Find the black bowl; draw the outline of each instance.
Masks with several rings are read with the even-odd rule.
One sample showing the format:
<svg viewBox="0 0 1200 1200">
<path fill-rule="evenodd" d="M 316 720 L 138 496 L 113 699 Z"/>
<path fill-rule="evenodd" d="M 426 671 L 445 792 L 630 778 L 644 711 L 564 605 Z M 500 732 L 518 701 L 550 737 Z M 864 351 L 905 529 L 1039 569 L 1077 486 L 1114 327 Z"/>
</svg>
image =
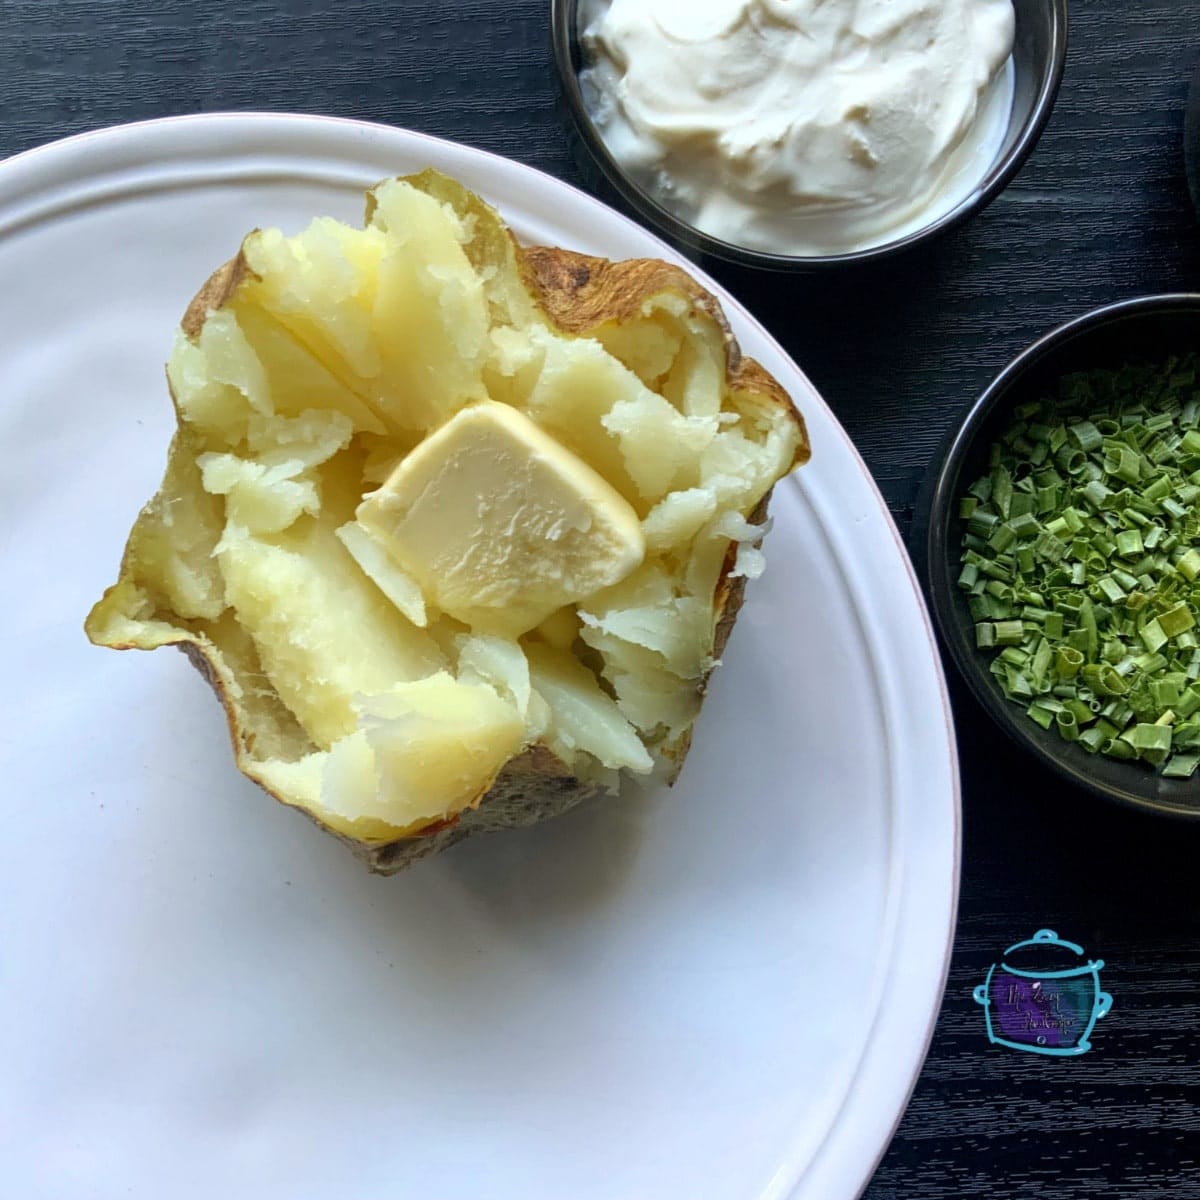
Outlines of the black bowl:
<svg viewBox="0 0 1200 1200">
<path fill-rule="evenodd" d="M 667 240 L 694 257 L 707 254 L 741 265 L 783 271 L 802 272 L 884 259 L 944 233 L 986 207 L 1008 185 L 1032 151 L 1050 115 L 1061 79 L 1067 47 L 1068 0 L 1013 0 L 1016 19 L 1013 55 L 1015 73 L 1013 106 L 1007 133 L 992 167 L 974 190 L 949 212 L 915 232 L 880 245 L 850 253 L 815 256 L 792 256 L 753 250 L 712 237 L 679 219 L 629 178 L 607 148 L 586 109 L 578 77 L 584 63 L 579 41 L 578 0 L 552 0 L 552 41 L 562 100 L 575 136 L 571 139 L 577 165 L 594 191 L 614 194 Z"/>
<path fill-rule="evenodd" d="M 1011 420 L 1013 406 L 1048 395 L 1061 376 L 1072 371 L 1117 367 L 1130 362 L 1153 362 L 1200 347 L 1200 293 L 1139 298 L 1101 308 L 1058 328 L 1023 352 L 999 374 L 971 409 L 962 425 L 954 433 L 924 492 L 929 524 L 917 549 L 927 580 L 932 610 L 944 644 L 977 699 L 1007 733 L 1071 783 L 1140 809 L 1200 820 L 1200 776 L 1189 780 L 1164 779 L 1146 765 L 1090 755 L 1081 747 L 1037 726 L 1018 705 L 1008 701 L 987 668 L 989 660 L 975 648 L 973 622 L 964 596 L 957 586 L 962 526 L 957 505 L 964 489 L 987 470 L 988 449 Z"/>
<path fill-rule="evenodd" d="M 1193 75 L 1189 88 L 1185 111 L 1184 136 L 1184 158 L 1186 175 L 1190 194 L 1195 211 L 1200 217 L 1200 64 L 1198 64 Z"/>
</svg>

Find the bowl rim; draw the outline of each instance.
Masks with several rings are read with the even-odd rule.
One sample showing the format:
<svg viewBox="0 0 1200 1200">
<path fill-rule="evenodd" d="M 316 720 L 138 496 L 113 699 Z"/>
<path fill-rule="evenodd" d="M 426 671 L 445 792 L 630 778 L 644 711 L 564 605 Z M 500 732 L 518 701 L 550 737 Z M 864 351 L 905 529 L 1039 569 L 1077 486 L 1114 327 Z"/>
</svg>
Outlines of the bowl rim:
<svg viewBox="0 0 1200 1200">
<path fill-rule="evenodd" d="M 715 237 L 678 218 L 631 179 L 610 152 L 586 108 L 572 54 L 572 21 L 580 0 L 551 0 L 550 29 L 552 49 L 562 94 L 579 135 L 608 183 L 639 218 L 650 223 L 673 244 L 738 265 L 782 272 L 818 272 L 840 267 L 884 261 L 953 229 L 988 206 L 1005 189 L 1030 156 L 1050 118 L 1064 73 L 1069 31 L 1069 0 L 1049 0 L 1051 40 L 1049 50 L 1049 70 L 1043 75 L 1030 114 L 1020 134 L 1008 151 L 993 164 L 994 175 L 985 186 L 978 186 L 947 213 L 904 236 L 857 251 L 824 255 L 788 255 L 748 248 Z"/>
<path fill-rule="evenodd" d="M 918 532 L 917 547 L 924 560 L 922 573 L 937 632 L 969 690 L 996 724 L 1024 749 L 1071 784 L 1129 808 L 1187 821 L 1200 821 L 1200 806 L 1186 806 L 1101 780 L 1046 749 L 1033 732 L 1035 726 L 1019 708 L 1000 697 L 985 678 L 984 659 L 965 642 L 953 618 L 956 588 L 951 556 L 956 548 L 947 536 L 958 474 L 980 431 L 995 410 L 1029 371 L 1079 338 L 1132 315 L 1163 315 L 1173 313 L 1200 313 L 1200 292 L 1174 292 L 1139 296 L 1102 305 L 1056 326 L 1022 350 L 1001 369 L 949 434 L 931 467 L 926 499 L 920 504 L 926 528 Z M 1131 763 L 1129 770 L 1144 773 L 1146 769 Z"/>
</svg>

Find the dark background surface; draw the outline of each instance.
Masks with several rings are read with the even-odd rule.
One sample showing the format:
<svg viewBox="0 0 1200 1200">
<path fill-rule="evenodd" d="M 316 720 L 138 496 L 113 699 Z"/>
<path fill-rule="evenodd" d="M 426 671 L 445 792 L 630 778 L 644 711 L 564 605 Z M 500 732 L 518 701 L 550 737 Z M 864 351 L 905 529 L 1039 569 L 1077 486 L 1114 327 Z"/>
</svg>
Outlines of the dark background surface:
<svg viewBox="0 0 1200 1200">
<path fill-rule="evenodd" d="M 1127 813 L 1072 791 L 1012 749 L 953 679 L 963 773 L 964 847 L 960 918 L 947 992 L 927 1062 L 908 1111 L 867 1192 L 869 1200 L 997 1196 L 1200 1198 L 1200 829 Z M 1071 0 L 1071 46 L 1059 101 L 1036 153 L 1000 200 L 929 254 L 833 278 L 787 279 L 704 264 L 760 317 L 822 391 L 864 455 L 903 531 L 908 533 L 916 491 L 942 437 L 1006 360 L 1041 332 L 1100 303 L 1154 291 L 1200 289 L 1200 233 L 1189 205 L 1180 147 L 1187 82 L 1200 56 L 1200 0 Z M 0 0 L 0 156 L 99 126 L 170 114 L 237 109 L 305 111 L 386 122 L 469 143 L 580 183 L 557 108 L 548 37 L 549 0 L 401 0 L 397 3 L 140 0 Z M 1006 946 L 1047 925 L 1106 961 L 1102 980 L 1116 1004 L 1082 1059 L 1052 1060 L 989 1046 L 971 991 Z"/>
</svg>

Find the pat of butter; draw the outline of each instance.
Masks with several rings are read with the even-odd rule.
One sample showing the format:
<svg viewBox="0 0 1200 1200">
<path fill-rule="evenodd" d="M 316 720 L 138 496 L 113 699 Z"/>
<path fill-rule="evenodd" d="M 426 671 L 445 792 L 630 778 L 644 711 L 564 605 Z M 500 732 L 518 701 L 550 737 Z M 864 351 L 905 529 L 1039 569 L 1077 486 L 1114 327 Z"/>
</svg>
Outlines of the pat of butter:
<svg viewBox="0 0 1200 1200">
<path fill-rule="evenodd" d="M 381 488 L 361 502 L 355 517 L 419 584 L 428 603 L 479 630 L 517 637 L 559 609 L 623 579 L 643 561 L 646 547 L 639 518 L 629 503 L 600 475 L 511 406 L 488 400 L 461 410 L 402 460 Z"/>
</svg>

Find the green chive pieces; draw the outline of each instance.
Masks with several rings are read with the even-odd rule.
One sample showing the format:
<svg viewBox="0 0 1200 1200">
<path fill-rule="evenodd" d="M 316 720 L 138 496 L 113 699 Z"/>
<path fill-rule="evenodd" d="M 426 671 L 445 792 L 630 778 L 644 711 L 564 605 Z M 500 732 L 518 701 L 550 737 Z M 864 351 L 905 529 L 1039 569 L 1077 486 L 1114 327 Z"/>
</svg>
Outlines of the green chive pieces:
<svg viewBox="0 0 1200 1200">
<path fill-rule="evenodd" d="M 1147 763 L 1168 778 L 1189 779 L 1200 769 L 1200 446 L 1200 354 L 1159 365 L 1137 365 L 1065 376 L 1052 396 L 1019 407 L 1013 425 L 988 449 L 987 472 L 966 489 L 958 508 L 964 546 L 958 585 L 968 599 L 977 649 L 991 658 L 991 672 L 1008 699 L 1021 704 L 1032 722 L 1091 753 Z"/>
</svg>

